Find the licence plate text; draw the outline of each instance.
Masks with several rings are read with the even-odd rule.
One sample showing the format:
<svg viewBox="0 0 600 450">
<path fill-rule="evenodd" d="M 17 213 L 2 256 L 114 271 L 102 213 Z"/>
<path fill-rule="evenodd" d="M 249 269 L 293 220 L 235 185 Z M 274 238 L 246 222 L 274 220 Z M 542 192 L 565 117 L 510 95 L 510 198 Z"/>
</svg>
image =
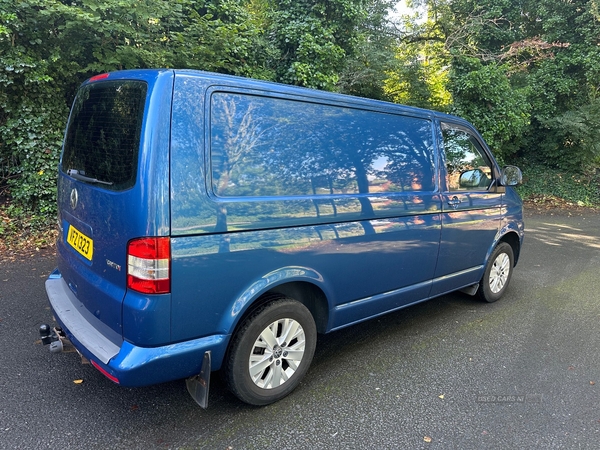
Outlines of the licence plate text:
<svg viewBox="0 0 600 450">
<path fill-rule="evenodd" d="M 67 237 L 67 242 L 79 253 L 87 259 L 91 261 L 93 254 L 93 240 L 78 230 L 74 226 L 70 225 L 69 226 Z"/>
</svg>

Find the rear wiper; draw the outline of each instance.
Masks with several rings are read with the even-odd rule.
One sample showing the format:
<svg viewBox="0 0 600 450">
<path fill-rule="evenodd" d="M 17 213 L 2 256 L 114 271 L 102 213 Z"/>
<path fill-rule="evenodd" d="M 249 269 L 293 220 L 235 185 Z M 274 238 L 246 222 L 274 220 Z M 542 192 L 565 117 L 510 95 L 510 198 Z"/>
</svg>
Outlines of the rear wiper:
<svg viewBox="0 0 600 450">
<path fill-rule="evenodd" d="M 68 175 L 78 180 L 87 182 L 92 183 L 110 185 L 114 184 L 112 183 L 114 182 L 108 182 L 96 179 L 97 178 L 88 177 L 85 175 L 85 171 L 81 171 L 76 169 L 68 169 L 67 172 Z"/>
</svg>

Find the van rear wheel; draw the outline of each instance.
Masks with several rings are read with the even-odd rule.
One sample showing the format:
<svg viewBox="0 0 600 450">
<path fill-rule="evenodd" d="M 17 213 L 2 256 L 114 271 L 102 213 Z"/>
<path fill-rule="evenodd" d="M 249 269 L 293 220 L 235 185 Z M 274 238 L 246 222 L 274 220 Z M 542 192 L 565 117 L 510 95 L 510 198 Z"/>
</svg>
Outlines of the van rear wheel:
<svg viewBox="0 0 600 450">
<path fill-rule="evenodd" d="M 480 298 L 489 303 L 494 302 L 501 298 L 508 286 L 512 274 L 514 263 L 514 256 L 512 248 L 507 242 L 501 242 L 496 246 L 489 259 L 477 293 Z"/>
<path fill-rule="evenodd" d="M 316 325 L 311 313 L 302 303 L 289 298 L 281 298 L 260 307 L 245 320 L 233 338 L 225 365 L 225 377 L 229 388 L 240 400 L 253 405 L 266 405 L 277 401 L 291 393 L 297 386 L 308 369 L 313 357 L 317 338 Z"/>
</svg>

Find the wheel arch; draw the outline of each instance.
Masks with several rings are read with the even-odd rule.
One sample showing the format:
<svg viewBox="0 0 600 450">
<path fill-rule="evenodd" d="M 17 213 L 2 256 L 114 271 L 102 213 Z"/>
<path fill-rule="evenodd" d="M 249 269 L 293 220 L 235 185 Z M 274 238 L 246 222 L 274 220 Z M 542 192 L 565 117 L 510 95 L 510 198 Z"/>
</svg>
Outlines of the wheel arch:
<svg viewBox="0 0 600 450">
<path fill-rule="evenodd" d="M 246 318 L 258 308 L 265 304 L 282 297 L 287 297 L 295 300 L 306 306 L 313 316 L 318 332 L 323 333 L 327 331 L 329 316 L 329 303 L 322 277 L 315 270 L 299 267 L 287 267 L 270 273 L 262 277 L 241 293 L 232 303 L 228 314 L 224 315 L 220 326 L 227 334 L 234 335 Z"/>
<path fill-rule="evenodd" d="M 295 281 L 286 283 L 276 286 L 268 292 L 268 295 L 277 296 L 283 296 L 288 297 L 300 302 L 309 309 L 315 321 L 318 333 L 326 332 L 329 319 L 329 305 L 325 294 L 317 285 L 303 281 Z"/>
<path fill-rule="evenodd" d="M 521 241 L 518 234 L 514 230 L 503 235 L 499 240 L 494 247 L 495 247 L 501 242 L 505 242 L 509 244 L 513 250 L 513 254 L 514 258 L 513 267 L 517 264 L 519 258 L 521 246 Z"/>
<path fill-rule="evenodd" d="M 251 302 L 247 306 L 243 312 L 237 319 L 232 333 L 233 336 L 248 316 L 252 315 L 254 311 L 264 305 L 280 298 L 287 297 L 302 303 L 311 313 L 315 321 L 318 333 L 323 333 L 327 330 L 327 326 L 329 318 L 329 311 L 327 299 L 324 292 L 317 286 L 307 281 L 289 281 L 272 287 L 259 295 Z"/>
</svg>

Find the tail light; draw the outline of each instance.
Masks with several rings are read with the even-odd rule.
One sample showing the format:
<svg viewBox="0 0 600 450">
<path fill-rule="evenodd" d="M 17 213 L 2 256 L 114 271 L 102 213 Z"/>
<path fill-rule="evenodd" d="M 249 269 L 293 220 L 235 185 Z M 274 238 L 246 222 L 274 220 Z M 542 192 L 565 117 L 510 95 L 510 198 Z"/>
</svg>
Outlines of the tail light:
<svg viewBox="0 0 600 450">
<path fill-rule="evenodd" d="M 128 269 L 127 270 L 127 284 L 128 288 L 142 293 L 155 294 L 162 294 L 170 292 L 170 262 L 171 258 L 170 245 L 170 239 L 167 237 L 148 237 L 131 240 L 128 245 L 127 254 Z"/>
</svg>

